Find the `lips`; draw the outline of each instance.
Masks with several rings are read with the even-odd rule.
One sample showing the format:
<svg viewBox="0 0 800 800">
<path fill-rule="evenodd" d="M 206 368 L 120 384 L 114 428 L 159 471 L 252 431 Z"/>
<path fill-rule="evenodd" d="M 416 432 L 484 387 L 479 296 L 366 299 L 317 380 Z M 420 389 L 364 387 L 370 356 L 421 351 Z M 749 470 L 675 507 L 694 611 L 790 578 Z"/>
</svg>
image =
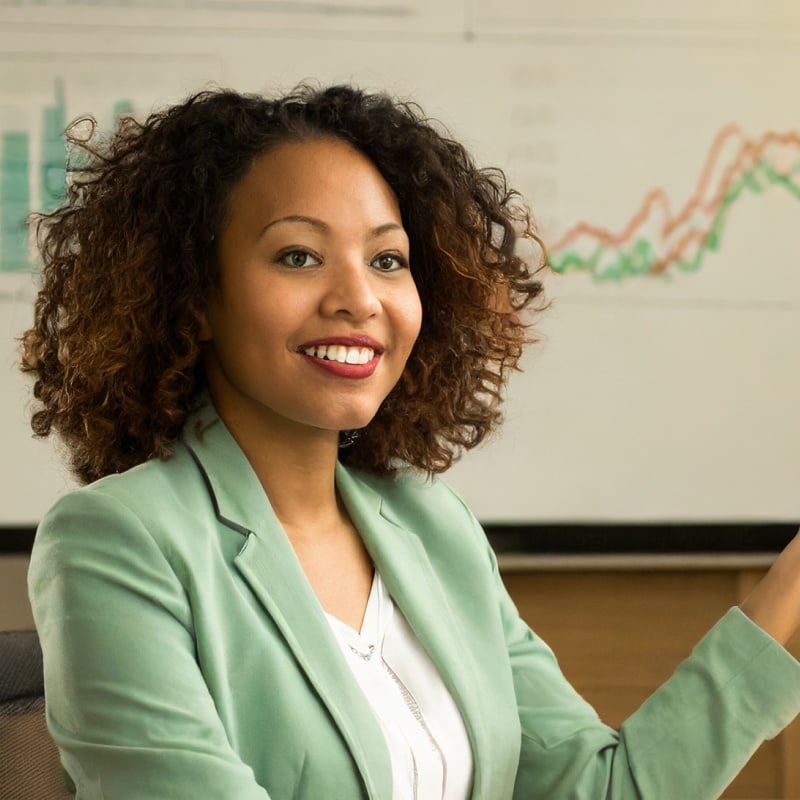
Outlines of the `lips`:
<svg viewBox="0 0 800 800">
<path fill-rule="evenodd" d="M 376 370 L 384 349 L 382 345 L 369 337 L 357 335 L 353 336 L 321 339 L 305 343 L 298 348 L 298 352 L 306 358 L 309 363 L 322 369 L 329 374 L 346 378 L 369 378 Z"/>
</svg>

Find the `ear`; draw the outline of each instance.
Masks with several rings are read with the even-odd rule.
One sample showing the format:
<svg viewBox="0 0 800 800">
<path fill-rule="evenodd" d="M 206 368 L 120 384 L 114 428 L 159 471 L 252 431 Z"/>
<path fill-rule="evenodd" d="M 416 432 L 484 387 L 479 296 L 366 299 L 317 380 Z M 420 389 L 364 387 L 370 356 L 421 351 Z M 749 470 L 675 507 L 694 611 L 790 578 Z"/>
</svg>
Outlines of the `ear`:
<svg viewBox="0 0 800 800">
<path fill-rule="evenodd" d="M 199 312 L 198 317 L 199 328 L 198 335 L 198 342 L 202 343 L 210 341 L 214 338 L 209 320 L 209 313 L 207 307 Z"/>
</svg>

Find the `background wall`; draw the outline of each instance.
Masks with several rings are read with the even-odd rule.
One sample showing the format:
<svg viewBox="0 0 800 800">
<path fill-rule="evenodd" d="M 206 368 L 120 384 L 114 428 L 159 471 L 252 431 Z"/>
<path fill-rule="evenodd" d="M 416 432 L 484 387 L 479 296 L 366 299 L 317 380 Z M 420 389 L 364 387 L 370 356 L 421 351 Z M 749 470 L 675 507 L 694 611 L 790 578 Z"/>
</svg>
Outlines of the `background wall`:
<svg viewBox="0 0 800 800">
<path fill-rule="evenodd" d="M 34 286 L 22 222 L 28 210 L 51 207 L 63 181 L 64 146 L 59 134 L 70 119 L 91 112 L 106 127 L 124 110 L 142 114 L 211 83 L 256 91 L 288 88 L 299 80 L 349 81 L 416 99 L 471 147 L 479 161 L 504 167 L 533 208 L 557 268 L 546 280 L 554 305 L 539 324 L 546 341 L 525 358 L 525 372 L 513 378 L 504 434 L 463 460 L 448 476 L 483 520 L 496 522 L 587 521 L 771 521 L 800 519 L 800 236 L 800 121 L 794 99 L 800 67 L 800 6 L 788 0 L 730 4 L 721 0 L 677 0 L 669 4 L 612 0 L 603 4 L 602 18 L 590 0 L 437 0 L 332 0 L 285 2 L 262 0 L 0 0 L 0 525 L 31 525 L 68 485 L 50 444 L 31 441 L 26 416 L 28 387 L 15 370 L 15 338 L 29 322 Z"/>
</svg>

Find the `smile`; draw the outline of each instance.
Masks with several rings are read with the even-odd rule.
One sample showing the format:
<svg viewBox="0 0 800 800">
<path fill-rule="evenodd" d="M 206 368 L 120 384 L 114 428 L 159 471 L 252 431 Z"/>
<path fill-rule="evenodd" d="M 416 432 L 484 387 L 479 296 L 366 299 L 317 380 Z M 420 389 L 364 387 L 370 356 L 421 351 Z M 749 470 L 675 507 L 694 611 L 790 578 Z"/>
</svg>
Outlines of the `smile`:
<svg viewBox="0 0 800 800">
<path fill-rule="evenodd" d="M 341 364 L 360 365 L 366 364 L 373 360 L 375 356 L 375 352 L 372 348 L 366 347 L 350 347 L 342 345 L 333 344 L 331 345 L 322 345 L 306 347 L 302 348 L 302 352 L 306 355 L 311 357 Z"/>
</svg>

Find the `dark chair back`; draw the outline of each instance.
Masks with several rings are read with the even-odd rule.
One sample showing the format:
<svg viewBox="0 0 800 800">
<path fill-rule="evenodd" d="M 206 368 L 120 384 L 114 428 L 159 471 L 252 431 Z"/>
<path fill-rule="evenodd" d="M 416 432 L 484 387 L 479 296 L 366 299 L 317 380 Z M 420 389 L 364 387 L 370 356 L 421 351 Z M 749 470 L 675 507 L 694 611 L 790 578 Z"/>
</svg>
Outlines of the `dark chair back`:
<svg viewBox="0 0 800 800">
<path fill-rule="evenodd" d="M 0 797 L 4 800 L 64 800 L 73 796 L 65 787 L 57 749 L 47 730 L 45 719 L 42 655 L 36 631 L 0 632 Z"/>
</svg>

